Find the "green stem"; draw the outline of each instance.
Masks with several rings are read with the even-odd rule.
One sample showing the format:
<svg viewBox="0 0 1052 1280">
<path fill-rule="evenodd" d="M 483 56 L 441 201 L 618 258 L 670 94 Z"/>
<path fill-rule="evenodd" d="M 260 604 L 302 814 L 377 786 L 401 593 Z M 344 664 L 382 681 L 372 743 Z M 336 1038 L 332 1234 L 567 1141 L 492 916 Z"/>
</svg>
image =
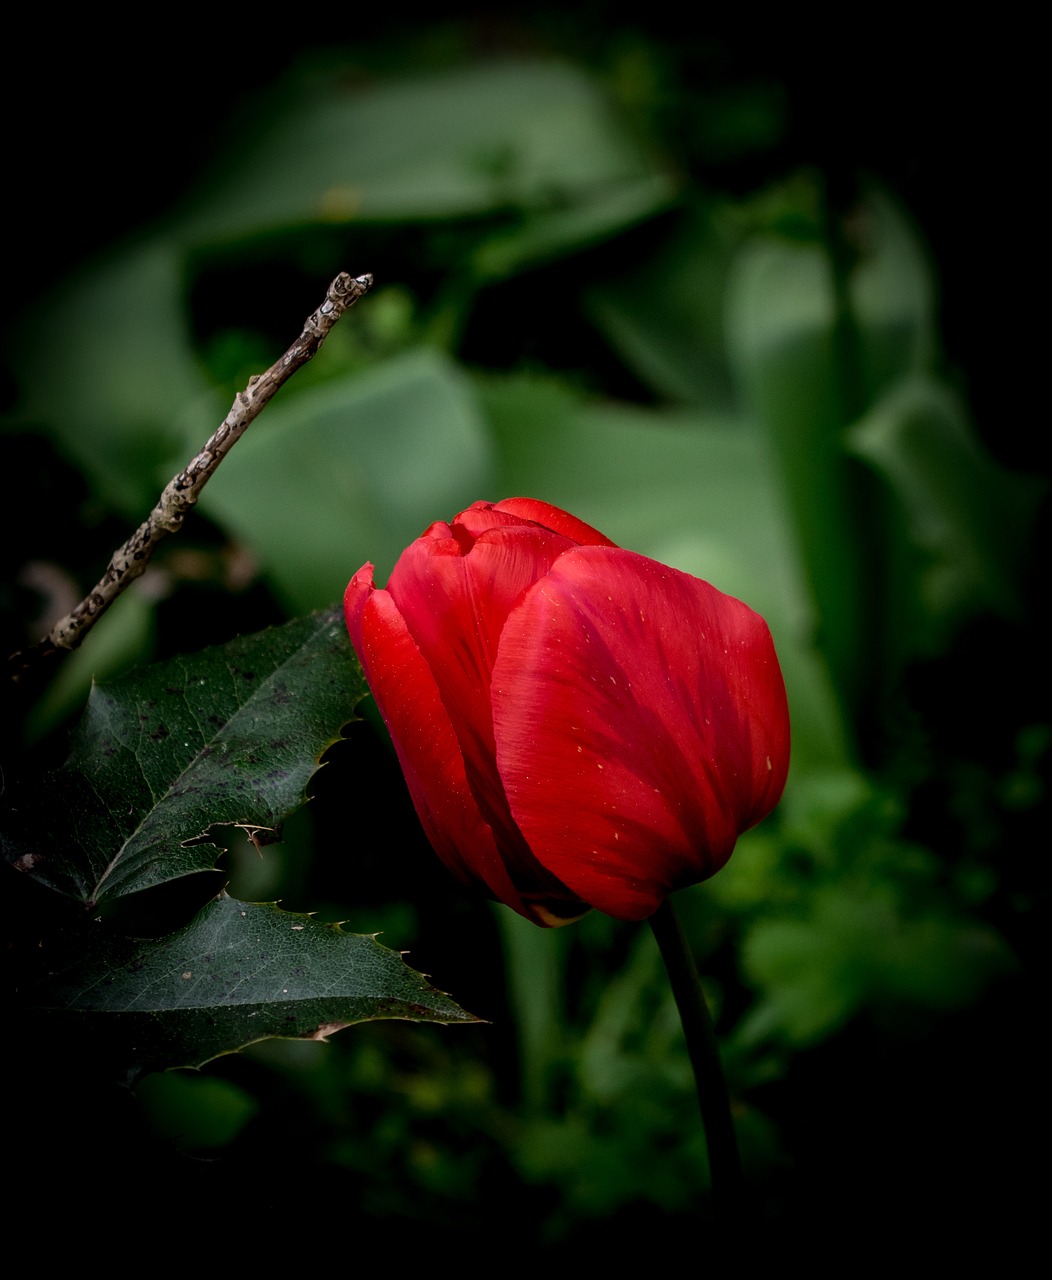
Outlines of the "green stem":
<svg viewBox="0 0 1052 1280">
<path fill-rule="evenodd" d="M 661 952 L 679 1012 L 695 1077 L 703 1125 L 707 1141 L 714 1202 L 721 1224 L 726 1226 L 740 1218 L 744 1191 L 743 1174 L 714 1027 L 704 996 L 694 958 L 672 903 L 667 899 L 649 921 Z"/>
</svg>

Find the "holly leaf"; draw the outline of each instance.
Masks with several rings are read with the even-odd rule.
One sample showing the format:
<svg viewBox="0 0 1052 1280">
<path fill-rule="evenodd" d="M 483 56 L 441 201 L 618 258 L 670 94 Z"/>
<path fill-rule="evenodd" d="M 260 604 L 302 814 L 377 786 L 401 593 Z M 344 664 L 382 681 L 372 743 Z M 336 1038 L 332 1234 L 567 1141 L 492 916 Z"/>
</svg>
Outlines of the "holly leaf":
<svg viewBox="0 0 1052 1280">
<path fill-rule="evenodd" d="M 89 930 L 47 982 L 30 996 L 31 1005 L 50 1020 L 51 1030 L 65 1029 L 95 1046 L 95 1055 L 131 1081 L 148 1071 L 201 1064 L 267 1038 L 323 1040 L 338 1030 L 363 1021 L 392 1018 L 443 1023 L 472 1023 L 478 1021 L 372 936 L 346 933 L 339 926 L 281 910 L 277 905 L 241 902 L 223 893 L 208 903 L 186 927 L 164 938 L 144 940 L 111 935 L 101 923 Z"/>
<path fill-rule="evenodd" d="M 11 799 L 0 836 L 5 857 L 18 869 L 55 890 L 91 906 L 212 867 L 221 851 L 208 834 L 213 826 L 238 826 L 262 845 L 277 840 L 282 822 L 305 801 L 305 787 L 325 749 L 334 742 L 366 689 L 337 607 L 203 651 L 133 672 L 107 685 L 94 685 L 83 718 L 72 736 L 70 756 L 60 769 Z"/>
</svg>

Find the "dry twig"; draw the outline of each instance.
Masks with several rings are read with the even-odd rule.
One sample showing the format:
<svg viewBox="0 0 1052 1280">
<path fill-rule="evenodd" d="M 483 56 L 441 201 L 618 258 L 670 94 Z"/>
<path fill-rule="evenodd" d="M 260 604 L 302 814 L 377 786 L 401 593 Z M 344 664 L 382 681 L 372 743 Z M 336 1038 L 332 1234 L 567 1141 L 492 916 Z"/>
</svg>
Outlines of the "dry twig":
<svg viewBox="0 0 1052 1280">
<path fill-rule="evenodd" d="M 302 333 L 281 358 L 264 373 L 251 379 L 248 387 L 237 395 L 223 423 L 188 466 L 168 483 L 151 514 L 130 539 L 115 552 L 104 575 L 94 589 L 35 646 L 11 657 L 13 679 L 19 679 L 33 663 L 54 653 L 75 649 L 96 621 L 132 581 L 144 572 L 160 539 L 179 530 L 206 483 L 228 452 L 281 386 L 316 353 L 339 317 L 372 286 L 373 278 L 369 273 L 354 277 L 342 272 L 330 283 L 324 303 L 305 321 Z"/>
</svg>

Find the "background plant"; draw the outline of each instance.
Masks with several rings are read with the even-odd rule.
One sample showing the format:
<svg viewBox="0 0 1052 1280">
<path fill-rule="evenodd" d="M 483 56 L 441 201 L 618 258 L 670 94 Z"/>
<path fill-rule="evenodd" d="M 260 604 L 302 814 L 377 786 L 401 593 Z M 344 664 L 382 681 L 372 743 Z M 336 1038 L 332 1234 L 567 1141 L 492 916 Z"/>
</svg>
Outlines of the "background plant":
<svg viewBox="0 0 1052 1280">
<path fill-rule="evenodd" d="M 793 775 L 779 815 L 743 840 L 727 870 L 680 902 L 716 1000 L 746 1158 L 769 1224 L 953 1222 L 1020 1211 L 1027 1186 L 1009 1172 L 993 1187 L 977 1168 L 1013 1168 L 1014 1139 L 1045 1107 L 1028 1055 L 1049 711 L 1036 685 L 1030 547 L 1042 493 L 1003 330 L 978 309 L 1007 220 L 999 162 L 975 169 L 973 139 L 1005 124 L 967 97 L 962 62 L 881 34 L 816 66 L 800 42 L 708 36 L 538 13 L 502 28 L 473 19 L 257 59 L 257 80 L 218 136 L 200 106 L 157 119 L 156 151 L 176 137 L 188 164 L 176 184 L 144 185 L 133 155 L 111 154 L 111 193 L 78 188 L 74 272 L 55 254 L 50 204 L 26 225 L 35 270 L 12 310 L 6 457 L 33 507 L 7 509 L 11 649 L 35 638 L 33 612 L 49 598 L 85 589 L 247 380 L 281 351 L 336 269 L 373 272 L 378 284 L 239 445 L 185 529 L 8 733 L 9 779 L 62 759 L 61 728 L 84 701 L 89 682 L 328 607 L 365 558 L 384 575 L 425 521 L 479 499 L 526 493 L 566 506 L 619 541 L 739 594 L 771 622 L 789 687 L 795 733 Z M 147 1075 L 132 1098 L 105 1090 L 73 1040 L 13 1054 L 11 1093 L 32 1075 L 69 1200 L 91 1214 L 98 1128 L 149 1173 L 150 1196 L 191 1176 L 245 1214 L 290 1199 L 287 1170 L 295 1158 L 297 1203 L 336 1189 L 354 1222 L 387 1228 L 407 1221 L 559 1245 L 610 1241 L 611 1221 L 688 1233 L 707 1180 L 685 1059 L 651 939 L 598 916 L 546 935 L 465 896 L 425 848 L 393 763 L 370 727 L 358 723 L 328 753 L 310 804 L 264 852 L 235 837 L 219 876 L 200 875 L 187 900 L 132 906 L 132 931 L 155 909 L 168 929 L 188 919 L 218 890 L 374 933 L 490 1026 L 448 1030 L 381 1021 L 343 1032 L 328 1046 L 272 1041 L 194 1074 Z M 21 878 L 10 888 L 14 935 L 31 937 L 43 906 Z M 219 50 L 194 53 L 203 83 L 220 84 Z M 46 172 L 23 142 L 28 179 Z M 968 250 L 954 233 L 967 206 Z M 74 161 L 80 121 L 65 122 Z"/>
</svg>

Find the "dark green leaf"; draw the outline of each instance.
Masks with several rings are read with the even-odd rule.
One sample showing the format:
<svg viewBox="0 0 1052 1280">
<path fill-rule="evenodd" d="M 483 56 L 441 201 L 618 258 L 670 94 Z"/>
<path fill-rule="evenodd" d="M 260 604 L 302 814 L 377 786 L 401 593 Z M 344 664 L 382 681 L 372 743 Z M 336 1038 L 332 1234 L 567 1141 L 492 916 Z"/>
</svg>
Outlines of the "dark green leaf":
<svg viewBox="0 0 1052 1280">
<path fill-rule="evenodd" d="M 386 1018 L 466 1024 L 477 1020 L 404 963 L 399 953 L 381 946 L 374 937 L 343 932 L 339 926 L 280 910 L 276 905 L 239 902 L 224 893 L 212 901 L 183 930 L 162 939 L 89 938 L 84 954 L 74 955 L 36 996 L 33 1004 L 53 1017 L 68 1017 L 84 1035 L 105 1045 L 107 1056 L 132 1078 L 148 1070 L 197 1065 L 266 1038 L 321 1039 L 353 1023 Z"/>
<path fill-rule="evenodd" d="M 16 867 L 58 891 L 91 904 L 114 898 L 212 867 L 220 851 L 207 837 L 212 825 L 241 826 L 263 843 L 273 841 L 283 820 L 303 803 L 305 786 L 326 747 L 335 740 L 365 688 L 336 608 L 193 655 L 151 666 L 93 690 L 66 763 L 29 794 L 15 795 L 4 822 L 3 853 Z"/>
</svg>

